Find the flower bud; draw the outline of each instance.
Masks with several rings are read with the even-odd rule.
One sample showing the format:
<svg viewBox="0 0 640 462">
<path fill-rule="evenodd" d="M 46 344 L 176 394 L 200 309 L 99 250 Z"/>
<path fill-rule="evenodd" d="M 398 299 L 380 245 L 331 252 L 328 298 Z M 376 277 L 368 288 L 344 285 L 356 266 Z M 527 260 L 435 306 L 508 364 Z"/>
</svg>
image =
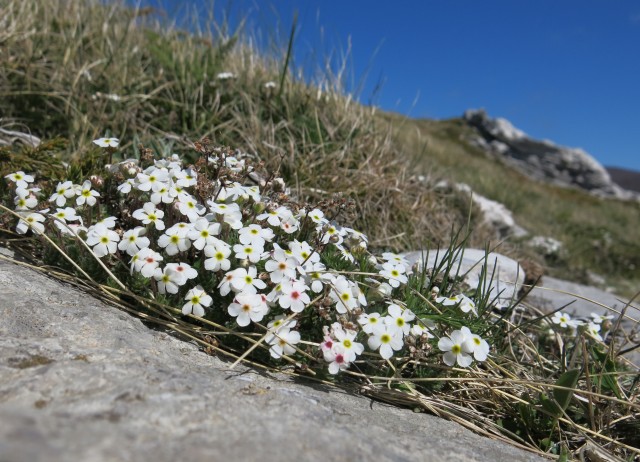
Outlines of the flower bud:
<svg viewBox="0 0 640 462">
<path fill-rule="evenodd" d="M 104 183 L 104 179 L 101 177 L 96 175 L 92 175 L 90 178 L 90 180 L 93 186 L 97 188 L 101 187 Z"/>
<path fill-rule="evenodd" d="M 257 214 L 261 214 L 266 208 L 266 204 L 263 202 L 258 202 L 254 204 L 253 208 L 255 213 Z"/>
</svg>

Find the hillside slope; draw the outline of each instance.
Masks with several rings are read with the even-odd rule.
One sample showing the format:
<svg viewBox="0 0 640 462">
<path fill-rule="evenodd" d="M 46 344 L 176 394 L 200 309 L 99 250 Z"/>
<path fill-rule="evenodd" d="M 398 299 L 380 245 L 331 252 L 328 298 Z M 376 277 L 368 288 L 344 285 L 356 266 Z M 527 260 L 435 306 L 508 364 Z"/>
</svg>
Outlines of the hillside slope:
<svg viewBox="0 0 640 462">
<path fill-rule="evenodd" d="M 501 244 L 501 251 L 519 259 L 529 258 L 543 265 L 549 274 L 583 283 L 593 283 L 604 276 L 606 284 L 628 294 L 636 291 L 640 281 L 640 243 L 637 238 L 640 225 L 640 202 L 599 198 L 578 189 L 568 189 L 533 180 L 469 143 L 475 130 L 461 119 L 440 120 L 411 119 L 395 114 L 382 114 L 381 118 L 393 128 L 396 141 L 418 170 L 436 180 L 444 179 L 467 184 L 477 193 L 503 204 L 511 211 L 517 224 L 528 230 L 531 235 L 553 237 L 562 243 L 562 251 L 545 256 L 538 250 L 527 245 L 527 238 L 512 238 Z"/>
</svg>

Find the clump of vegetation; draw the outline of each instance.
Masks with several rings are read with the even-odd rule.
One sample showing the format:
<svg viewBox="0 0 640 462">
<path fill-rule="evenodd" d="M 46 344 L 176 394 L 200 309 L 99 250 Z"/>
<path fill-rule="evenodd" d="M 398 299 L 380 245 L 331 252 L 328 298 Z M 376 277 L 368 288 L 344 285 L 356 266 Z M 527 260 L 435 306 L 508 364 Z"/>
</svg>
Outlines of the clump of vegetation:
<svg viewBox="0 0 640 462">
<path fill-rule="evenodd" d="M 478 432 L 542 454 L 560 457 L 602 451 L 629 459 L 640 453 L 633 428 L 639 415 L 638 380 L 621 353 L 633 347 L 622 344 L 618 320 L 603 312 L 579 321 L 562 312 L 547 315 L 512 299 L 505 303 L 496 297 L 491 274 L 485 271 L 478 285 L 470 288 L 452 267 L 465 246 L 483 244 L 492 232 L 484 228 L 464 237 L 450 231 L 464 228 L 475 213 L 460 196 L 445 197 L 420 175 L 425 169 L 407 161 L 409 154 L 386 123 L 344 95 L 338 78 L 309 84 L 293 77 L 288 53 L 268 55 L 222 24 L 215 30 L 190 33 L 155 23 L 153 12 L 97 2 L 25 1 L 9 0 L 2 5 L 0 36 L 0 103 L 5 125 L 18 122 L 46 141 L 35 146 L 12 144 L 0 148 L 0 234 L 2 240 L 60 277 L 83 280 L 99 297 L 202 346 L 209 353 L 342 386 L 353 386 L 372 397 L 452 419 Z M 436 267 L 410 263 L 395 251 L 429 246 L 449 246 Z"/>
</svg>

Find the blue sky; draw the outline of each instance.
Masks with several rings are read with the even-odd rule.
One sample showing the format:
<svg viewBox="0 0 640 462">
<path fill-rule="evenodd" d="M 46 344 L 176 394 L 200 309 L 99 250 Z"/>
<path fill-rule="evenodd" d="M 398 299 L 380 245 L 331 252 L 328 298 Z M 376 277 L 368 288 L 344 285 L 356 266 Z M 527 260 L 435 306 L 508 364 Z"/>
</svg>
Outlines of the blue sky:
<svg viewBox="0 0 640 462">
<path fill-rule="evenodd" d="M 215 3 L 215 14 L 229 13 L 232 25 L 242 17 L 248 17 L 248 28 L 259 37 L 267 37 L 277 32 L 284 41 L 291 27 L 294 11 L 298 13 L 297 38 L 295 44 L 295 63 L 310 70 L 329 54 L 344 52 L 350 44 L 350 83 L 353 90 L 359 89 L 359 101 L 414 117 L 447 118 L 460 116 L 466 109 L 484 107 L 491 116 L 506 118 L 533 137 L 549 139 L 560 144 L 583 148 L 605 165 L 640 170 L 640 1 L 632 0 L 446 0 L 412 0 L 393 2 L 348 0 L 236 0 Z M 202 11 L 208 9 L 209 1 L 147 0 L 144 4 L 163 5 L 172 13 L 187 3 Z"/>
</svg>

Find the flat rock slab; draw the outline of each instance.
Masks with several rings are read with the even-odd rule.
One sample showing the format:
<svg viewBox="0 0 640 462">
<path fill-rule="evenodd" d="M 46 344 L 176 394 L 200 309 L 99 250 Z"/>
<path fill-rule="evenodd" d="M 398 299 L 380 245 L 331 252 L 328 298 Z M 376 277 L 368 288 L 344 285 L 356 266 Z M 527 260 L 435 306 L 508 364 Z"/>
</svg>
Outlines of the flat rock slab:
<svg viewBox="0 0 640 462">
<path fill-rule="evenodd" d="M 324 387 L 278 375 L 266 375 L 245 367 L 228 370 L 228 363 L 198 351 L 195 346 L 144 326 L 140 321 L 81 292 L 30 269 L 0 260 L 0 458 L 1 462 L 114 461 L 281 461 L 403 461 L 418 460 L 441 461 L 535 461 L 544 459 L 511 446 L 475 434 L 454 423 L 436 417 L 386 405 L 330 387 Z"/>
<path fill-rule="evenodd" d="M 628 300 L 623 299 L 611 293 L 589 286 L 544 276 L 539 287 L 534 287 L 527 297 L 526 301 L 548 312 L 564 307 L 562 311 L 568 313 L 573 316 L 590 319 L 592 313 L 613 315 L 616 319 L 627 304 Z M 640 318 L 639 299 L 627 307 L 621 326 L 628 332 L 637 331 Z M 625 355 L 631 362 L 640 368 L 640 348 Z M 627 345 L 623 348 L 631 347 Z"/>
</svg>

